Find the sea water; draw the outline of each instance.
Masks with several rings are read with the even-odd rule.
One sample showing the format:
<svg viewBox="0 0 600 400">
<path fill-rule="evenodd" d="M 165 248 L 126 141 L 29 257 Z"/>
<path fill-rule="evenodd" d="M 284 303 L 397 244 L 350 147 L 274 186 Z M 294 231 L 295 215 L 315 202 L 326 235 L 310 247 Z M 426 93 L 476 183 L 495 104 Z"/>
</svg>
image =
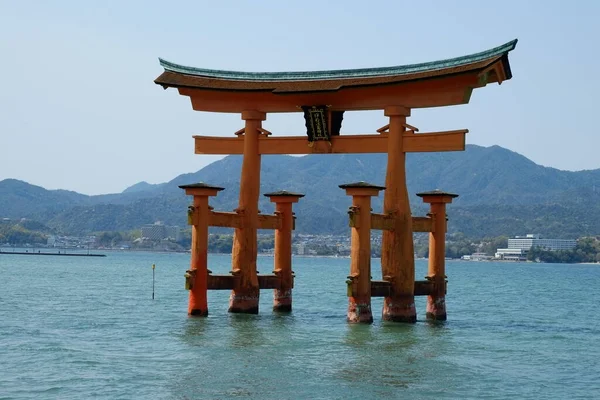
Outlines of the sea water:
<svg viewBox="0 0 600 400">
<path fill-rule="evenodd" d="M 184 289 L 184 271 L 189 268 L 189 255 L 124 252 L 109 252 L 106 258 L 0 255 L 0 399 L 79 399 L 92 398 L 119 399 L 348 399 L 443 398 L 530 399 L 600 398 L 600 317 L 597 294 L 600 287 L 600 266 L 448 261 L 447 323 L 425 322 L 425 298 L 417 298 L 418 322 L 414 324 L 381 323 L 381 299 L 373 299 L 374 325 L 350 325 L 346 323 L 346 277 L 349 272 L 349 258 L 294 258 L 295 282 L 293 312 L 287 316 L 272 313 L 272 291 L 261 291 L 260 315 L 233 315 L 227 313 L 228 291 L 211 291 L 208 318 L 190 318 L 186 315 L 188 294 Z M 210 269 L 215 273 L 229 273 L 231 256 L 209 255 Z M 259 272 L 271 273 L 273 258 L 259 257 Z M 426 261 L 417 261 L 417 280 L 426 275 Z M 378 277 L 380 260 L 373 260 L 373 276 Z M 152 300 L 152 267 L 155 263 L 155 296 Z"/>
</svg>

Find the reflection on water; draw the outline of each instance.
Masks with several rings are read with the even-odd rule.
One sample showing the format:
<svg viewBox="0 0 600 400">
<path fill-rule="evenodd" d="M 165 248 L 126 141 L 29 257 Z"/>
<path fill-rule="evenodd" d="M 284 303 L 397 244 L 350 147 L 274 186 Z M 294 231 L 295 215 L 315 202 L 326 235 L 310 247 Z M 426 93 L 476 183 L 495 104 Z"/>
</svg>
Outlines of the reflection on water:
<svg viewBox="0 0 600 400">
<path fill-rule="evenodd" d="M 372 343 L 375 339 L 373 332 L 375 328 L 369 324 L 348 324 L 345 330 L 346 331 L 344 343 L 350 346 L 358 349 L 363 348 L 367 344 Z"/>
<path fill-rule="evenodd" d="M 244 314 L 229 314 L 227 321 L 228 325 L 231 330 L 232 334 L 230 341 L 231 346 L 235 348 L 243 348 L 248 350 L 267 345 L 268 340 L 267 339 L 263 332 L 264 324 L 261 320 L 267 318 L 260 315 Z"/>
<path fill-rule="evenodd" d="M 422 367 L 419 362 L 416 346 L 418 341 L 415 331 L 416 326 L 405 324 L 381 324 L 379 325 L 350 325 L 346 331 L 344 342 L 347 358 L 337 373 L 337 377 L 352 386 L 363 387 L 370 387 L 384 398 L 394 394 L 386 391 L 385 387 L 396 388 L 407 388 L 417 383 L 422 374 Z"/>
<path fill-rule="evenodd" d="M 182 335 L 180 335 L 181 339 L 187 344 L 195 346 L 200 345 L 204 342 L 206 330 L 208 329 L 208 326 L 211 322 L 209 318 L 188 317 L 185 323 L 184 327 L 184 331 Z"/>
</svg>

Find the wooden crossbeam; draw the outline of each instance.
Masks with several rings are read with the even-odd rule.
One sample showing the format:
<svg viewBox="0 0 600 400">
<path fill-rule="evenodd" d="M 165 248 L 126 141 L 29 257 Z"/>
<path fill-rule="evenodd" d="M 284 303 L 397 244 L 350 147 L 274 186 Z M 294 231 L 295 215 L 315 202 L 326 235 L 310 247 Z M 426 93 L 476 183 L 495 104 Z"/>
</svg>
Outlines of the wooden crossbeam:
<svg viewBox="0 0 600 400">
<path fill-rule="evenodd" d="M 207 286 L 207 290 L 230 290 L 236 287 L 238 283 L 240 278 L 238 276 L 230 275 L 208 275 Z"/>
<path fill-rule="evenodd" d="M 395 229 L 395 222 L 393 216 L 394 215 L 373 213 L 371 216 L 371 229 L 376 230 L 386 230 L 391 231 Z M 413 232 L 432 232 L 433 228 L 432 219 L 428 217 L 412 217 L 412 222 Z M 355 226 L 351 217 L 350 222 L 350 227 Z"/>
<path fill-rule="evenodd" d="M 383 280 L 384 281 L 371 281 L 371 297 L 387 297 L 391 296 L 392 290 L 392 286 L 391 282 Z"/>
<path fill-rule="evenodd" d="M 242 228 L 242 222 L 241 215 L 234 212 L 219 212 L 211 211 L 209 218 L 209 226 L 215 227 L 219 227 Z"/>
<path fill-rule="evenodd" d="M 414 295 L 417 296 L 423 296 L 433 294 L 435 293 L 435 287 L 433 282 L 428 280 L 424 280 L 426 281 L 415 281 Z"/>
<path fill-rule="evenodd" d="M 243 228 L 243 219 L 242 215 L 235 212 L 219 212 L 211 211 L 209 218 L 209 226 L 216 227 Z M 281 217 L 275 214 L 258 214 L 258 229 L 280 229 L 282 224 Z"/>
<path fill-rule="evenodd" d="M 458 130 L 456 131 L 452 131 L 432 133 L 424 133 L 416 134 L 410 133 L 403 135 L 403 148 L 404 152 L 427 152 L 450 151 L 463 151 L 465 148 L 465 137 L 469 130 Z"/>
<path fill-rule="evenodd" d="M 392 296 L 392 283 L 388 281 L 382 280 L 380 281 L 371 281 L 371 297 L 387 297 Z M 427 280 L 423 281 L 414 281 L 414 296 L 422 296 L 429 295 L 434 293 L 434 282 Z"/>
<path fill-rule="evenodd" d="M 386 230 L 390 231 L 394 230 L 394 225 L 395 221 L 394 220 L 393 215 L 373 213 L 371 216 L 371 228 L 374 230 Z"/>
<path fill-rule="evenodd" d="M 433 220 L 429 217 L 412 217 L 412 220 L 413 232 L 434 232 Z"/>
<path fill-rule="evenodd" d="M 281 279 L 279 276 L 272 274 L 274 275 L 259 275 L 257 276 L 260 290 L 261 289 L 279 289 L 281 285 Z"/>
<path fill-rule="evenodd" d="M 195 154 L 212 154 L 214 155 L 243 154 L 243 146 L 244 136 L 240 136 L 236 138 L 230 138 L 206 136 L 194 136 L 195 142 Z"/>
<path fill-rule="evenodd" d="M 281 227 L 282 221 L 279 215 L 259 214 L 258 217 L 258 229 L 280 229 Z"/>
<path fill-rule="evenodd" d="M 208 290 L 232 290 L 238 286 L 240 277 L 233 275 L 213 275 L 208 275 L 207 286 Z M 257 275 L 260 290 L 261 289 L 279 289 L 280 287 L 281 278 L 273 274 L 267 275 Z"/>
<path fill-rule="evenodd" d="M 331 137 L 331 142 L 323 141 L 316 141 L 310 147 L 306 136 L 277 137 L 262 135 L 258 138 L 259 154 L 297 154 L 330 153 L 388 153 L 388 132 L 380 134 L 343 135 Z M 405 152 L 461 151 L 465 149 L 465 136 L 468 130 L 449 131 L 428 133 L 407 133 L 403 135 L 404 140 L 403 144 Z M 232 138 L 201 136 L 195 136 L 195 154 L 243 154 L 243 147 L 244 136 Z"/>
</svg>

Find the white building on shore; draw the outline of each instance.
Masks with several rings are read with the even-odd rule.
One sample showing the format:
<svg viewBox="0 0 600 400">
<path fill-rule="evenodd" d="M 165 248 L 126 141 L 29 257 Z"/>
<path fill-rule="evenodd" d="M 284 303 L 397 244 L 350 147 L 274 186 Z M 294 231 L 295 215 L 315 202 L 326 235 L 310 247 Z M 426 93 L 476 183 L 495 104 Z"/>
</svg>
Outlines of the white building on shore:
<svg viewBox="0 0 600 400">
<path fill-rule="evenodd" d="M 538 247 L 549 251 L 570 250 L 576 246 L 577 241 L 574 239 L 547 239 L 541 238 L 541 235 L 537 234 L 529 234 L 524 237 L 516 237 L 508 240 L 508 248 L 529 250 L 533 247 Z"/>
<path fill-rule="evenodd" d="M 497 249 L 495 256 L 496 259 L 519 261 L 523 261 L 527 259 L 527 253 L 534 247 L 549 251 L 572 250 L 576 245 L 578 240 L 572 239 L 544 239 L 538 234 L 528 234 L 525 236 L 517 236 L 514 238 L 508 239 L 508 246 L 504 249 Z"/>
<path fill-rule="evenodd" d="M 181 229 L 177 226 L 167 226 L 158 221 L 153 224 L 148 224 L 141 227 L 141 236 L 148 239 L 153 240 L 157 240 L 170 239 L 176 241 L 180 240 L 180 235 Z"/>
</svg>

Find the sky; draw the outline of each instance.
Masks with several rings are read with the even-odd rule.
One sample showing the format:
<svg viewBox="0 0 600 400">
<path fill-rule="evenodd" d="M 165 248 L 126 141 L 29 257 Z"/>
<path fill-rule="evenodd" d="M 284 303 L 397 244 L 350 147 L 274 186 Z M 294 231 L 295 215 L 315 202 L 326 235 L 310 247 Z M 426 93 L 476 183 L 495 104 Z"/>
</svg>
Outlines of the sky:
<svg viewBox="0 0 600 400">
<path fill-rule="evenodd" d="M 468 105 L 414 111 L 407 122 L 424 132 L 469 128 L 467 143 L 485 146 L 499 145 L 521 154 L 542 165 L 565 170 L 600 169 L 599 101 L 600 85 L 600 1 L 584 0 L 568 2 L 544 0 L 488 2 L 474 1 L 288 1 L 134 1 L 0 0 L 0 75 L 4 80 L 0 92 L 0 179 L 15 178 L 50 189 L 65 189 L 87 194 L 116 193 L 140 181 L 162 183 L 184 173 L 196 171 L 221 157 L 194 155 L 193 135 L 231 136 L 244 125 L 238 114 L 216 114 L 193 111 L 189 99 L 173 89 L 164 90 L 152 81 L 163 72 L 158 57 L 180 64 L 205 68 L 250 71 L 290 71 L 393 66 L 449 58 L 482 51 L 518 38 L 517 48 L 509 54 L 513 79 L 475 90 Z M 382 111 L 346 112 L 341 133 L 370 133 L 387 123 Z M 270 114 L 263 126 L 277 136 L 306 134 L 302 114 Z"/>
</svg>

